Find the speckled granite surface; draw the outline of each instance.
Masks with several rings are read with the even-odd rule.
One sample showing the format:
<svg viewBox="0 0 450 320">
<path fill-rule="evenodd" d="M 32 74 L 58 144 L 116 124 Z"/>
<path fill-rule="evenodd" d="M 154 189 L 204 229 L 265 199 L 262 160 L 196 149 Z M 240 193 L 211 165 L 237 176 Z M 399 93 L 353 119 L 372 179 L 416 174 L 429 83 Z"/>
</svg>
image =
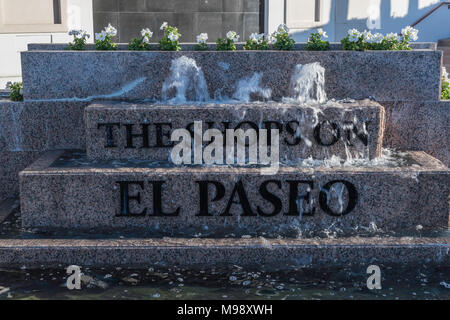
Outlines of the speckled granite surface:
<svg viewBox="0 0 450 320">
<path fill-rule="evenodd" d="M 384 138 L 384 146 L 397 148 L 403 150 L 417 150 L 424 151 L 442 161 L 445 165 L 450 166 L 450 100 L 448 101 L 415 101 L 381 102 L 386 110 L 386 126 Z"/>
<path fill-rule="evenodd" d="M 440 79 L 442 51 L 413 50 L 411 51 L 369 51 L 365 52 L 341 51 L 316 52 L 306 51 L 279 51 L 191 52 L 133 52 L 129 51 L 107 52 L 87 51 L 83 52 L 65 51 L 22 51 L 22 71 L 25 99 L 85 98 L 106 95 L 114 95 L 124 99 L 160 99 L 163 81 L 168 75 L 172 60 L 182 56 L 194 59 L 204 73 L 210 96 L 219 93 L 230 98 L 235 91 L 237 81 L 263 71 L 261 87 L 272 89 L 272 98 L 276 100 L 289 96 L 289 82 L 297 64 L 304 64 L 318 62 L 325 68 L 326 90 L 329 98 L 348 98 L 361 99 L 372 97 L 379 101 L 392 100 L 437 100 L 440 93 Z"/>
<path fill-rule="evenodd" d="M 71 148 L 85 148 L 83 113 L 86 103 L 74 102 L 12 102 L 8 100 L 2 100 L 0 106 L 0 201 L 6 198 L 17 196 L 19 192 L 18 173 L 29 165 L 40 156 L 43 151 L 54 149 Z"/>
<path fill-rule="evenodd" d="M 97 230 L 123 229 L 130 230 L 151 229 L 166 231 L 170 234 L 193 234 L 202 230 L 219 231 L 228 229 L 255 232 L 261 231 L 288 234 L 300 230 L 323 229 L 333 225 L 345 230 L 357 227 L 368 227 L 373 223 L 379 228 L 395 230 L 422 225 L 428 227 L 449 226 L 449 171 L 443 164 L 422 152 L 414 152 L 407 155 L 408 163 L 403 166 L 360 166 L 329 168 L 325 167 L 309 168 L 294 166 L 281 167 L 276 175 L 261 175 L 260 168 L 214 167 L 163 167 L 154 165 L 148 166 L 132 167 L 119 163 L 99 167 L 95 163 L 66 166 L 52 165 L 63 153 L 56 151 L 48 153 L 20 174 L 22 220 L 25 227 L 44 229 L 60 228 L 74 230 Z M 122 196 L 118 181 L 134 181 L 143 185 L 132 184 L 129 188 L 129 197 L 140 196 L 140 204 L 135 200 L 129 200 L 130 213 L 140 213 L 147 207 L 146 216 L 118 216 L 126 206 Z M 224 187 L 221 192 L 219 186 L 209 185 L 202 194 L 200 184 L 196 181 L 220 181 Z M 296 195 L 288 181 L 301 181 Z M 165 214 L 175 212 L 179 208 L 178 216 L 155 216 L 161 209 Z M 336 180 L 344 180 L 351 185 L 339 183 L 331 189 L 328 183 Z M 157 185 L 149 181 L 164 181 L 159 199 Z M 208 203 L 201 212 L 200 193 Z M 297 212 L 290 216 L 284 214 L 291 211 L 290 207 Z M 315 214 L 310 217 L 311 207 L 315 207 Z M 307 200 L 302 202 L 302 196 L 309 193 Z M 237 194 L 230 200 L 233 188 Z M 304 214 L 300 219 L 297 209 Z M 262 185 L 269 180 L 277 180 L 266 184 Z"/>
<path fill-rule="evenodd" d="M 311 158 L 320 160 L 329 158 L 334 155 L 346 160 L 348 152 L 354 157 L 363 157 L 372 159 L 381 155 L 384 120 L 384 109 L 376 102 L 365 100 L 359 102 L 322 105 L 311 107 L 282 104 L 246 104 L 168 105 L 113 103 L 104 102 L 90 105 L 86 110 L 86 141 L 88 158 L 96 160 L 123 159 L 168 160 L 172 151 L 170 137 L 174 130 L 187 128 L 196 121 L 202 121 L 203 132 L 212 126 L 225 134 L 225 122 L 230 129 L 266 129 L 275 128 L 280 130 L 279 149 L 280 158 L 290 160 Z M 133 148 L 129 148 L 127 126 L 133 124 L 131 134 L 142 134 L 142 124 L 148 128 L 149 145 L 144 148 L 142 138 L 133 138 Z M 115 124 L 112 128 L 112 141 L 108 141 L 106 124 Z M 337 127 L 338 139 L 333 135 L 333 124 Z M 161 141 L 158 147 L 158 137 Z"/>
<path fill-rule="evenodd" d="M 338 239 L 295 239 L 287 240 L 258 238 L 252 239 L 175 239 L 109 240 L 0 240 L 0 267 L 25 266 L 29 268 L 62 264 L 64 265 L 125 267 L 164 266 L 194 267 L 237 265 L 244 267 L 256 267 L 260 270 L 284 270 L 306 266 L 317 266 L 322 265 L 333 266 L 354 265 L 374 263 L 391 263 L 448 265 L 450 261 L 450 238 L 444 238 L 371 238 L 356 238 Z"/>
</svg>

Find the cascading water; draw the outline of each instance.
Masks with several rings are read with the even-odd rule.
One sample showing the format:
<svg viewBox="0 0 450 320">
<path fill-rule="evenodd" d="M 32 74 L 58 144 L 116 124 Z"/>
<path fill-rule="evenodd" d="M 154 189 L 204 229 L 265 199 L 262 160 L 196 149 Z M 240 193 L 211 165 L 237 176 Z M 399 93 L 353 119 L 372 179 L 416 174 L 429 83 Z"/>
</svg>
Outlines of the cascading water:
<svg viewBox="0 0 450 320">
<path fill-rule="evenodd" d="M 255 73 L 250 77 L 246 77 L 238 81 L 236 85 L 236 90 L 233 95 L 233 99 L 235 99 L 241 102 L 250 102 L 252 94 L 259 96 L 265 100 L 269 100 L 271 98 L 272 90 L 269 88 L 263 88 L 261 84 L 263 73 L 259 72 L 260 73 Z"/>
<path fill-rule="evenodd" d="M 210 99 L 206 82 L 203 72 L 200 67 L 198 67 L 194 59 L 183 56 L 171 61 L 170 74 L 165 80 L 162 87 L 162 98 L 164 101 L 168 101 L 172 103 L 182 103 L 189 101 L 202 102 L 209 101 Z"/>
<path fill-rule="evenodd" d="M 291 76 L 289 92 L 290 94 L 289 98 L 284 98 L 283 101 L 288 102 L 295 102 L 304 104 L 315 103 L 325 103 L 327 100 L 327 96 L 325 90 L 325 69 L 317 62 L 316 62 L 303 65 L 301 64 L 296 65 L 293 75 Z"/>
</svg>

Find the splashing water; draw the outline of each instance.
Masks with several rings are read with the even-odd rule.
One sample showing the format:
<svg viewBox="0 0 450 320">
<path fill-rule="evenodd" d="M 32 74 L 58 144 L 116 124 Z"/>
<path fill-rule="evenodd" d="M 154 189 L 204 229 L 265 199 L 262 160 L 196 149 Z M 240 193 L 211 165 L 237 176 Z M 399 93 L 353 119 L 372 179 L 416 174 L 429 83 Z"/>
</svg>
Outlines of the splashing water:
<svg viewBox="0 0 450 320">
<path fill-rule="evenodd" d="M 316 62 L 303 65 L 301 64 L 296 65 L 295 69 L 290 82 L 290 98 L 283 98 L 283 101 L 289 103 L 289 102 L 306 103 L 325 103 L 327 100 L 325 89 L 325 69 L 317 62 Z"/>
<path fill-rule="evenodd" d="M 263 74 L 262 71 L 258 73 L 254 73 L 251 77 L 246 77 L 238 81 L 236 85 L 237 89 L 233 95 L 233 98 L 241 102 L 251 102 L 251 94 L 258 95 L 264 99 L 267 100 L 271 98 L 272 90 L 269 88 L 264 88 L 261 86 L 261 82 Z"/>
<path fill-rule="evenodd" d="M 173 60 L 170 69 L 170 75 L 165 80 L 162 87 L 162 98 L 164 101 L 168 101 L 172 103 L 183 103 L 187 101 L 193 101 L 204 102 L 210 100 L 210 98 L 205 78 L 203 72 L 200 67 L 198 67 L 195 60 L 184 56 L 183 56 Z M 168 98 L 174 94 L 174 97 Z"/>
</svg>

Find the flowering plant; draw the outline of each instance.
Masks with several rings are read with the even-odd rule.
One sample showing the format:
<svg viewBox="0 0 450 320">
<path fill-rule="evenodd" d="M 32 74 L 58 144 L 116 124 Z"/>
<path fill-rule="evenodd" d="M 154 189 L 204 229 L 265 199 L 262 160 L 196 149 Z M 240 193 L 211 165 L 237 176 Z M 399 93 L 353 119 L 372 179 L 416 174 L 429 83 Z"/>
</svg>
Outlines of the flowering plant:
<svg viewBox="0 0 450 320">
<path fill-rule="evenodd" d="M 306 46 L 305 45 L 306 50 L 317 51 L 323 51 L 328 50 L 330 49 L 330 45 L 328 41 L 324 40 L 324 39 L 328 38 L 326 32 L 322 30 L 324 29 L 319 28 L 316 33 L 311 33 L 309 38 L 308 39 Z"/>
<path fill-rule="evenodd" d="M 159 42 L 159 46 L 161 50 L 166 51 L 179 51 L 182 49 L 181 48 L 178 41 L 181 36 L 181 35 L 176 27 L 169 26 L 167 22 L 164 22 L 159 29 L 164 31 L 164 35 Z"/>
<path fill-rule="evenodd" d="M 398 43 L 395 47 L 395 50 L 411 50 L 410 43 L 412 41 L 416 41 L 418 38 L 418 30 L 413 28 L 409 26 L 407 26 L 401 30 L 401 34 L 400 39 Z"/>
<path fill-rule="evenodd" d="M 252 33 L 243 48 L 246 50 L 265 50 L 269 49 L 269 41 L 266 36 L 265 34 L 261 33 L 262 34 Z"/>
<path fill-rule="evenodd" d="M 236 47 L 235 42 L 237 42 L 240 36 L 234 31 L 228 31 L 226 35 L 226 39 L 224 39 L 218 38 L 216 42 L 217 44 L 217 51 L 232 51 L 236 50 Z"/>
<path fill-rule="evenodd" d="M 280 24 L 277 29 L 277 31 L 272 35 L 275 39 L 275 41 L 274 48 L 278 50 L 291 50 L 295 43 L 295 40 L 290 37 L 289 32 L 289 28 L 284 24 Z"/>
<path fill-rule="evenodd" d="M 23 87 L 22 82 L 17 82 L 11 83 L 13 82 L 7 82 L 6 85 L 6 89 L 9 89 L 10 91 L 10 99 L 13 101 L 23 101 Z"/>
<path fill-rule="evenodd" d="M 199 51 L 203 51 L 208 50 L 208 47 L 206 42 L 208 39 L 208 34 L 206 33 L 202 33 L 197 36 L 197 43 L 195 46 L 195 50 Z"/>
<path fill-rule="evenodd" d="M 363 34 L 356 29 L 351 29 L 347 31 L 347 36 L 343 39 L 341 41 L 342 46 L 344 50 L 363 50 Z"/>
<path fill-rule="evenodd" d="M 117 45 L 114 43 L 112 43 L 112 38 L 116 36 L 117 34 L 117 30 L 110 23 L 105 29 L 100 32 L 95 34 L 95 40 L 96 49 L 99 50 L 115 50 Z"/>
<path fill-rule="evenodd" d="M 380 33 L 373 34 L 367 30 L 360 32 L 356 29 L 349 29 L 347 36 L 340 41 L 344 50 L 410 50 L 409 44 L 411 40 L 417 40 L 417 30 L 410 27 L 405 27 L 402 31 L 401 37 L 394 33 L 390 33 L 384 36 Z"/>
<path fill-rule="evenodd" d="M 67 49 L 70 50 L 84 50 L 86 46 L 86 42 L 89 37 L 90 39 L 90 36 L 86 31 L 82 30 L 69 30 L 68 34 L 74 37 L 74 41 L 69 43 Z"/>
<path fill-rule="evenodd" d="M 134 38 L 130 41 L 129 46 L 129 50 L 137 50 L 135 51 L 149 50 L 151 49 L 150 40 L 153 34 L 153 33 L 150 29 L 146 28 L 146 29 L 141 30 L 141 37 L 139 38 Z"/>
<path fill-rule="evenodd" d="M 450 98 L 450 81 L 448 77 L 448 74 L 445 67 L 443 67 L 442 70 L 442 84 L 441 99 L 444 100 L 449 100 Z"/>
</svg>

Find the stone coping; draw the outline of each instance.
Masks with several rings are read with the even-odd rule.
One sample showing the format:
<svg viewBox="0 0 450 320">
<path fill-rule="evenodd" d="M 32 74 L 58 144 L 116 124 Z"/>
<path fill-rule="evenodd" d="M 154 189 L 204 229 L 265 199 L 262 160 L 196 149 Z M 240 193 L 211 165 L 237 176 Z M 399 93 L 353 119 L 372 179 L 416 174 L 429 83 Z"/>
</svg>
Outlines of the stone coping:
<svg viewBox="0 0 450 320">
<path fill-rule="evenodd" d="M 426 264 L 446 265 L 450 264 L 450 238 L 424 238 L 420 237 L 390 238 L 381 238 L 377 237 L 367 238 L 354 237 L 338 239 L 267 239 L 263 238 L 241 239 L 214 239 L 177 238 L 129 240 L 96 240 L 70 239 L 58 240 L 50 239 L 32 240 L 4 239 L 0 240 L 0 267 L 16 267 L 38 268 L 42 265 L 48 267 L 60 264 L 67 266 L 71 264 L 87 267 L 121 267 L 178 266 L 182 267 L 227 266 L 236 265 L 267 270 L 286 270 L 297 267 L 326 265 L 333 266 L 356 265 L 374 263 L 423 264 L 426 260 Z"/>
</svg>

